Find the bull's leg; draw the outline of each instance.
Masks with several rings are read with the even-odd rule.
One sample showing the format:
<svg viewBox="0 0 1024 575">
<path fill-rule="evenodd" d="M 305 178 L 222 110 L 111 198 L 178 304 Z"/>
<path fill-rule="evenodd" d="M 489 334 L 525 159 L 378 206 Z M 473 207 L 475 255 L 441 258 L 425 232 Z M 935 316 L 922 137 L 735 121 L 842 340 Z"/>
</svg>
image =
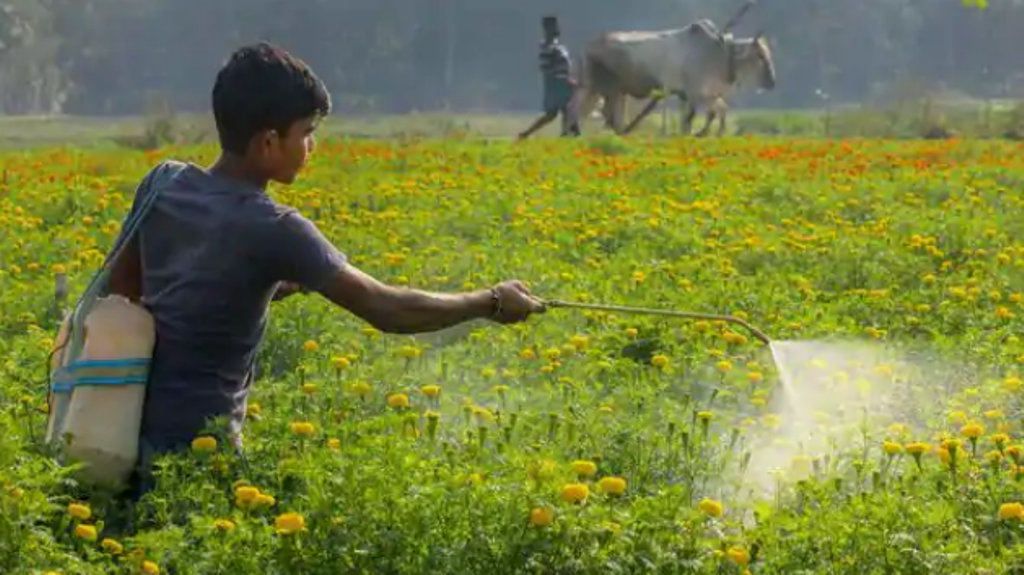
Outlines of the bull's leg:
<svg viewBox="0 0 1024 575">
<path fill-rule="evenodd" d="M 615 129 L 613 112 L 611 108 L 611 104 L 606 96 L 602 102 L 602 106 L 600 111 L 603 122 L 606 129 Z"/>
<path fill-rule="evenodd" d="M 622 122 L 625 115 L 625 109 L 626 99 L 624 94 L 620 93 L 616 93 L 608 97 L 607 120 L 607 126 L 617 134 L 622 134 Z"/>
<path fill-rule="evenodd" d="M 652 112 L 661 100 L 662 96 L 656 96 L 651 98 L 649 102 L 624 130 L 623 135 L 630 133 L 644 118 Z"/>
<path fill-rule="evenodd" d="M 693 121 L 695 117 L 697 110 L 696 106 L 692 103 L 688 102 L 686 111 L 682 119 L 682 133 L 687 136 L 692 133 Z"/>
<path fill-rule="evenodd" d="M 675 94 L 679 99 L 680 127 L 681 135 L 689 135 L 692 129 L 692 121 L 696 111 L 695 107 L 688 99 L 684 93 L 679 92 Z"/>
<path fill-rule="evenodd" d="M 700 129 L 696 135 L 699 137 L 705 137 L 709 133 L 710 127 L 715 118 L 716 114 L 714 107 L 708 109 L 706 113 L 704 126 Z"/>
<path fill-rule="evenodd" d="M 720 137 L 724 136 L 726 132 L 726 125 L 728 106 L 723 98 L 719 98 L 715 103 L 715 106 L 719 124 L 717 134 Z"/>
</svg>

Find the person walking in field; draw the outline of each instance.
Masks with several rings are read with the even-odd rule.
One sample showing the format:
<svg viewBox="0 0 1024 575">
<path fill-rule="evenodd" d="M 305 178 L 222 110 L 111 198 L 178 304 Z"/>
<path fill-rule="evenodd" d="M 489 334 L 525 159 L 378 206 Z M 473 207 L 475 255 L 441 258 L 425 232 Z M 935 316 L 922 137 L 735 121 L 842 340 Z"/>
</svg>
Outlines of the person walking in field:
<svg viewBox="0 0 1024 575">
<path fill-rule="evenodd" d="M 435 293 L 386 285 L 359 269 L 302 214 L 269 198 L 267 183 L 293 184 L 315 147 L 314 132 L 332 107 L 325 86 L 304 63 L 277 46 L 263 43 L 239 48 L 217 74 L 211 102 L 222 152 L 209 168 L 166 160 L 144 178 L 134 198 L 133 213 L 148 194 L 158 194 L 137 233 L 113 264 L 107 291 L 141 303 L 154 317 L 157 335 L 141 422 L 138 482 L 133 490 L 135 499 L 154 487 L 149 467 L 154 455 L 186 450 L 212 419 L 227 420 L 226 436 L 241 450 L 241 435 L 257 349 L 264 335 L 270 301 L 301 292 L 315 292 L 382 331 L 405 334 L 434 331 L 479 318 L 505 324 L 521 322 L 546 309 L 519 280 L 504 281 L 489 289 L 462 293 Z"/>
<path fill-rule="evenodd" d="M 545 16 L 542 20 L 544 39 L 540 46 L 539 60 L 543 81 L 543 114 L 526 130 L 518 135 L 518 140 L 523 140 L 542 128 L 561 115 L 562 121 L 561 136 L 579 136 L 581 132 L 575 106 L 577 83 L 573 75 L 572 61 L 567 47 L 559 41 L 560 33 L 557 17 Z"/>
</svg>

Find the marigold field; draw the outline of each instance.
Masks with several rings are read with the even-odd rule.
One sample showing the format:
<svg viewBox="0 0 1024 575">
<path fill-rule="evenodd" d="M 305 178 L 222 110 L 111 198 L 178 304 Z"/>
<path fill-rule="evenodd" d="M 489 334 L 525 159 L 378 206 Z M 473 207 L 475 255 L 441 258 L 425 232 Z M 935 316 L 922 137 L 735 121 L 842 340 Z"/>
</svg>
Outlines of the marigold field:
<svg viewBox="0 0 1024 575">
<path fill-rule="evenodd" d="M 360 267 L 387 281 L 434 290 L 463 290 L 518 277 L 544 298 L 735 314 L 779 340 L 809 341 L 833 338 L 931 354 L 929 361 L 895 360 L 861 376 L 832 358 L 804 357 L 820 373 L 801 395 L 824 401 L 811 414 L 789 409 L 776 365 L 764 344 L 733 324 L 555 308 L 513 328 L 483 322 L 420 337 L 380 334 L 315 295 L 275 302 L 245 431 L 246 459 L 234 459 L 215 435 L 197 437 L 191 453 L 163 461 L 159 487 L 130 514 L 117 502 L 77 486 L 44 448 L 47 360 L 60 316 L 53 303 L 54 273 L 68 273 L 73 304 L 114 240 L 140 177 L 165 156 L 205 164 L 215 157 L 212 147 L 141 152 L 61 149 L 0 154 L 0 573 L 179 573 L 426 573 L 987 574 L 1024 572 L 1024 469 L 1020 463 L 1024 293 L 1024 147 L 1000 142 L 803 141 L 790 139 L 634 140 L 592 138 L 569 142 L 323 141 L 299 183 L 271 193 L 309 216 Z M 812 421 L 805 437 L 786 427 L 790 415 Z"/>
</svg>

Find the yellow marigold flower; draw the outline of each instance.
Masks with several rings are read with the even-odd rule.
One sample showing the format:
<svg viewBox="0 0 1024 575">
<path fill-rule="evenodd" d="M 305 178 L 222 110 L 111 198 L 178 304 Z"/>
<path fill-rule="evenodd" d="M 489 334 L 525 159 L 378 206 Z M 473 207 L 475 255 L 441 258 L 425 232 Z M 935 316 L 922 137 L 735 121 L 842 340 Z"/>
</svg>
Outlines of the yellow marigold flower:
<svg viewBox="0 0 1024 575">
<path fill-rule="evenodd" d="M 530 523 L 535 526 L 542 527 L 549 525 L 554 521 L 554 517 L 555 515 L 553 510 L 546 508 L 533 508 L 530 513 Z"/>
<path fill-rule="evenodd" d="M 499 395 L 505 395 L 509 390 L 509 386 L 502 384 L 494 386 L 493 391 Z"/>
<path fill-rule="evenodd" d="M 478 425 L 482 425 L 494 422 L 495 420 L 495 416 L 493 412 L 486 408 L 475 406 L 472 409 L 472 414 L 476 417 Z"/>
<path fill-rule="evenodd" d="M 975 423 L 971 423 L 966 425 L 961 428 L 961 434 L 966 437 L 970 439 L 976 439 L 980 437 L 984 434 L 984 428 L 979 424 Z"/>
<path fill-rule="evenodd" d="M 598 481 L 598 487 L 601 492 L 610 495 L 619 496 L 626 492 L 627 484 L 626 480 L 620 477 L 610 476 L 609 477 L 605 477 Z"/>
<path fill-rule="evenodd" d="M 561 495 L 562 500 L 571 503 L 578 503 L 583 501 L 589 496 L 589 488 L 584 484 L 572 483 L 574 484 L 567 484 L 563 489 Z"/>
<path fill-rule="evenodd" d="M 556 361 L 561 357 L 562 353 L 560 349 L 556 348 L 551 348 L 545 351 L 545 357 L 550 361 Z"/>
<path fill-rule="evenodd" d="M 525 360 L 532 360 L 536 358 L 536 354 L 532 348 L 526 348 L 520 351 L 520 357 Z"/>
<path fill-rule="evenodd" d="M 305 394 L 310 395 L 314 394 L 317 388 L 316 384 L 312 383 L 306 383 L 302 385 L 301 389 Z"/>
<path fill-rule="evenodd" d="M 588 336 L 579 335 L 575 335 L 570 340 L 570 344 L 574 346 L 578 350 L 583 350 L 588 346 L 589 340 Z"/>
<path fill-rule="evenodd" d="M 639 331 L 635 328 L 627 328 L 625 332 L 626 336 L 630 338 L 634 338 L 638 336 Z"/>
<path fill-rule="evenodd" d="M 202 436 L 194 439 L 191 444 L 192 451 L 206 453 L 215 451 L 217 447 L 217 441 L 214 437 L 208 436 Z"/>
<path fill-rule="evenodd" d="M 334 438 L 332 438 L 328 440 L 328 447 L 333 450 L 337 450 L 340 449 L 341 445 L 340 439 Z"/>
<path fill-rule="evenodd" d="M 148 560 L 143 562 L 142 567 L 142 572 L 147 575 L 159 575 L 161 572 L 160 567 L 154 562 Z"/>
<path fill-rule="evenodd" d="M 440 395 L 441 391 L 440 386 L 436 385 L 425 385 L 421 387 L 421 391 L 425 396 L 430 397 L 436 397 Z"/>
<path fill-rule="evenodd" d="M 723 360 L 716 363 L 716 368 L 723 373 L 731 371 L 733 366 L 728 360 Z"/>
<path fill-rule="evenodd" d="M 706 498 L 700 501 L 698 505 L 699 510 L 709 516 L 718 518 L 723 514 L 724 510 L 723 504 L 719 501 Z"/>
<path fill-rule="evenodd" d="M 255 498 L 255 504 L 266 506 L 270 506 L 274 505 L 276 501 L 274 497 L 269 494 L 261 493 Z"/>
<path fill-rule="evenodd" d="M 1008 435 L 1004 433 L 995 433 L 990 438 L 993 443 L 994 444 L 1000 447 L 1008 443 L 1009 443 L 1010 439 Z"/>
<path fill-rule="evenodd" d="M 740 566 L 745 566 L 749 563 L 750 559 L 749 553 L 743 548 L 737 547 L 733 547 L 727 550 L 727 555 L 731 561 Z"/>
<path fill-rule="evenodd" d="M 410 403 L 409 399 L 407 395 L 402 393 L 391 394 L 387 399 L 387 405 L 392 408 L 396 409 L 409 407 Z"/>
<path fill-rule="evenodd" d="M 747 343 L 747 337 L 742 334 L 735 332 L 730 330 L 725 332 L 722 336 L 727 343 L 741 345 Z"/>
<path fill-rule="evenodd" d="M 527 473 L 528 477 L 534 480 L 540 481 L 552 478 L 556 472 L 557 466 L 556 462 L 549 459 L 533 462 L 532 462 L 527 465 Z"/>
<path fill-rule="evenodd" d="M 250 486 L 240 486 L 236 488 L 235 493 L 236 500 L 245 503 L 255 501 L 260 494 L 259 490 L 257 488 Z"/>
<path fill-rule="evenodd" d="M 585 460 L 580 460 L 572 462 L 571 467 L 576 474 L 581 476 L 588 477 L 595 475 L 597 472 L 597 466 L 593 461 Z"/>
<path fill-rule="evenodd" d="M 315 431 L 315 426 L 313 423 L 301 421 L 291 422 L 290 427 L 292 433 L 302 436 L 307 436 L 312 435 Z"/>
<path fill-rule="evenodd" d="M 91 516 L 91 510 L 89 506 L 79 503 L 72 503 L 68 505 L 67 513 L 76 519 L 83 520 L 88 520 Z"/>
<path fill-rule="evenodd" d="M 994 450 L 986 453 L 985 457 L 990 464 L 996 465 L 1002 462 L 1003 458 L 1003 455 L 1000 451 Z"/>
<path fill-rule="evenodd" d="M 764 377 L 762 373 L 757 371 L 751 371 L 747 373 L 747 378 L 751 383 L 755 383 L 763 381 Z"/>
<path fill-rule="evenodd" d="M 303 349 L 308 352 L 315 352 L 319 350 L 319 344 L 314 341 L 310 340 L 303 343 Z"/>
<path fill-rule="evenodd" d="M 998 515 L 999 519 L 1004 520 L 1017 519 L 1024 520 L 1024 505 L 1018 502 L 1003 503 L 999 508 Z"/>
<path fill-rule="evenodd" d="M 1020 390 L 1024 383 L 1019 377 L 1013 376 L 1007 376 L 1003 381 L 1003 387 L 1008 391 L 1016 391 Z"/>
<path fill-rule="evenodd" d="M 884 452 L 888 455 L 893 456 L 897 455 L 903 451 L 903 446 L 897 442 L 886 441 L 882 443 Z"/>
<path fill-rule="evenodd" d="M 713 412 L 709 411 L 699 411 L 696 415 L 697 419 L 704 421 L 710 421 L 714 416 Z"/>
<path fill-rule="evenodd" d="M 66 274 L 67 270 L 66 266 L 62 264 L 54 264 L 51 268 L 51 272 L 54 274 Z"/>
<path fill-rule="evenodd" d="M 415 346 L 404 346 L 399 349 L 399 355 L 407 359 L 414 359 L 418 357 L 422 354 L 422 350 Z"/>
<path fill-rule="evenodd" d="M 101 541 L 101 547 L 106 551 L 114 555 L 118 555 L 124 552 L 123 545 L 117 541 L 110 538 L 106 538 Z"/>
<path fill-rule="evenodd" d="M 305 521 L 303 516 L 297 513 L 289 512 L 278 516 L 275 521 L 275 527 L 278 533 L 287 535 L 301 532 L 305 527 Z"/>
<path fill-rule="evenodd" d="M 246 415 L 256 417 L 260 416 L 262 412 L 261 406 L 257 403 L 252 403 L 247 405 L 246 410 Z"/>
<path fill-rule="evenodd" d="M 228 532 L 235 529 L 236 525 L 233 521 L 225 519 L 217 519 L 214 523 L 215 529 L 222 532 Z"/>
<path fill-rule="evenodd" d="M 906 444 L 906 451 L 912 455 L 920 455 L 924 453 L 928 450 L 930 446 L 926 443 L 920 442 L 914 442 Z"/>
<path fill-rule="evenodd" d="M 74 534 L 75 536 L 81 539 L 89 541 L 96 541 L 98 533 L 95 525 L 79 524 L 75 527 Z"/>
<path fill-rule="evenodd" d="M 332 358 L 331 362 L 333 366 L 336 370 L 342 370 L 346 369 L 351 366 L 351 361 L 345 357 L 338 356 Z"/>
<path fill-rule="evenodd" d="M 357 382 L 352 387 L 353 392 L 360 396 L 366 396 L 371 391 L 371 387 L 368 383 L 364 382 Z"/>
<path fill-rule="evenodd" d="M 663 368 L 667 366 L 669 362 L 668 356 L 658 354 L 660 355 L 654 355 L 651 359 L 651 363 L 654 367 L 659 368 Z"/>
</svg>

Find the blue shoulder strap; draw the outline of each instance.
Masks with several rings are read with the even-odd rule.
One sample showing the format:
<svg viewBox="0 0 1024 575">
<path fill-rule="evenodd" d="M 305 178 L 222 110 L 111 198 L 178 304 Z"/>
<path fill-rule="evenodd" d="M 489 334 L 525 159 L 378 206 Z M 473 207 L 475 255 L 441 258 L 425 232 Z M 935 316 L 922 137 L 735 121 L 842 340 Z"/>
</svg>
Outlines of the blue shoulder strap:
<svg viewBox="0 0 1024 575">
<path fill-rule="evenodd" d="M 71 319 L 68 344 L 63 353 L 63 358 L 77 359 L 84 344 L 84 319 L 91 310 L 98 298 L 106 291 L 112 265 L 125 250 L 137 233 L 144 219 L 156 201 L 158 187 L 153 185 L 153 181 L 159 181 L 170 170 L 176 169 L 174 162 L 163 162 L 152 171 L 137 188 L 135 201 L 138 208 L 130 213 L 113 248 L 76 303 Z"/>
</svg>

